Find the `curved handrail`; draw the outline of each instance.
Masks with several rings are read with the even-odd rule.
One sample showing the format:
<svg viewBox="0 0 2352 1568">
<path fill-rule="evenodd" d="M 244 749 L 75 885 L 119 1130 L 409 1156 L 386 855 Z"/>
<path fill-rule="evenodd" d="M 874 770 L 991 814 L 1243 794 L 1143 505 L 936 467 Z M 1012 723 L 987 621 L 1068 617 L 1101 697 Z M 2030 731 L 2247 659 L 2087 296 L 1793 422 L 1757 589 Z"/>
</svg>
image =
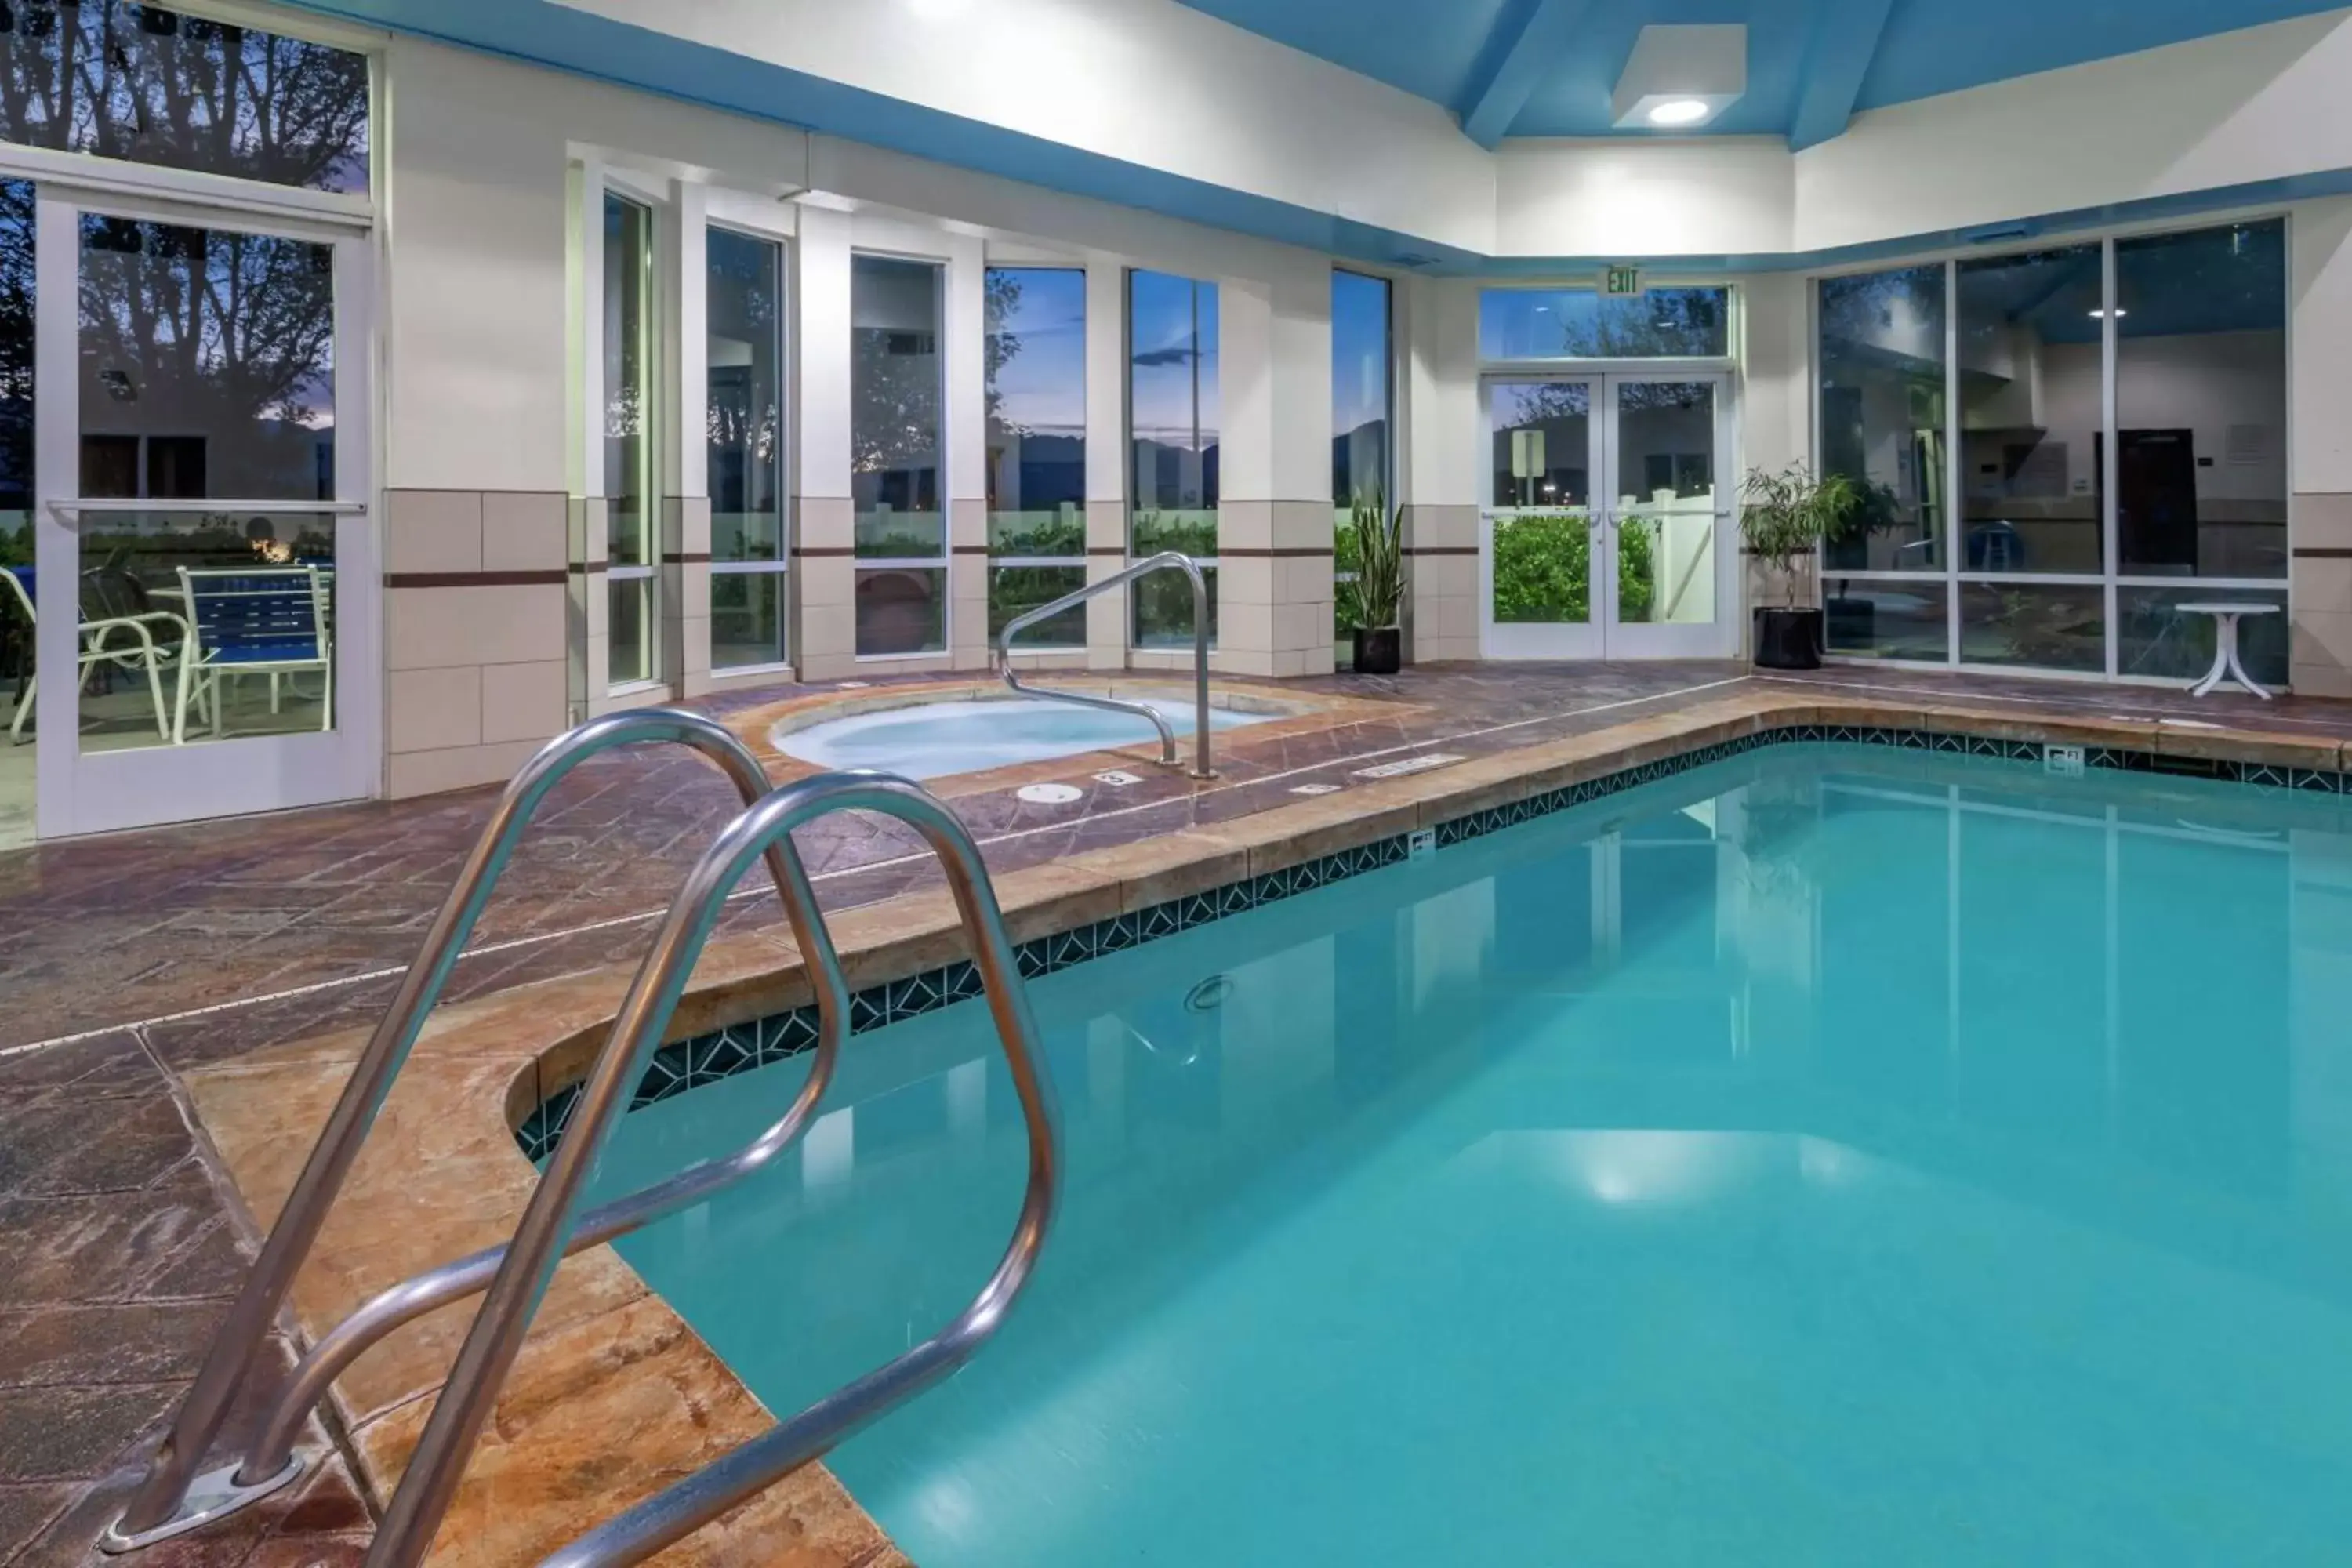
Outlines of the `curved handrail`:
<svg viewBox="0 0 2352 1568">
<path fill-rule="evenodd" d="M 778 841 L 788 857 L 793 886 L 786 897 L 795 931 L 806 931 L 802 947 L 817 992 L 818 1037 L 810 1070 L 782 1117 L 730 1156 L 697 1163 L 646 1188 L 586 1212 L 562 1248 L 566 1257 L 633 1232 L 751 1177 L 796 1142 L 831 1084 L 851 1017 L 849 993 L 839 960 L 789 837 Z M 373 1345 L 415 1318 L 487 1289 L 508 1254 L 502 1243 L 416 1274 L 371 1297 L 310 1347 L 267 1415 L 233 1479 L 240 1488 L 258 1485 L 289 1464 L 305 1419 L 345 1370 Z"/>
<path fill-rule="evenodd" d="M 827 773 L 782 787 L 744 812 L 725 828 L 689 874 L 659 930 L 575 1105 L 563 1141 L 551 1158 L 427 1422 L 366 1559 L 367 1568 L 414 1568 L 428 1549 L 555 1267 L 579 1190 L 602 1152 L 647 1055 L 660 1037 L 730 890 L 760 856 L 796 826 L 835 809 L 857 809 L 893 816 L 917 828 L 940 859 L 966 930 L 1022 1107 L 1029 1140 L 1029 1180 L 1011 1244 L 981 1292 L 941 1332 L 558 1552 L 550 1563 L 571 1565 L 635 1563 L 761 1491 L 862 1423 L 954 1370 L 992 1334 L 1030 1274 L 1051 1217 L 1058 1183 L 1058 1138 L 1037 1035 L 1010 939 L 977 847 L 950 811 L 909 781 L 881 773 Z"/>
<path fill-rule="evenodd" d="M 655 742 L 685 744 L 709 757 L 728 776 L 748 805 L 766 796 L 771 784 L 759 762 L 735 734 L 708 717 L 677 710 L 652 708 L 601 716 L 550 742 L 514 776 L 491 814 L 383 1016 L 370 1037 L 181 1407 L 138 1489 L 104 1539 L 109 1550 L 128 1550 L 199 1521 L 179 1517 L 203 1457 L 217 1436 L 262 1339 L 269 1331 L 369 1130 L 523 830 L 551 787 L 585 758 L 621 744 Z M 788 913 L 802 900 L 814 910 L 814 893 L 787 843 L 762 847 Z M 794 916 L 795 938 L 806 943 L 810 938 Z"/>
<path fill-rule="evenodd" d="M 999 661 L 1003 683 L 1017 695 L 1066 702 L 1143 717 L 1153 724 L 1162 742 L 1162 764 L 1174 766 L 1178 757 L 1173 729 L 1165 717 L 1147 704 L 1111 698 L 1034 688 L 1021 684 L 1012 662 L 1013 641 L 1022 630 L 1108 591 L 1162 569 L 1182 570 L 1190 580 L 1193 593 L 1196 715 L 1194 778 L 1212 778 L 1208 665 L 1208 596 L 1204 575 L 1196 562 L 1182 552 L 1162 552 L 1024 614 L 1008 623 L 999 637 Z"/>
</svg>

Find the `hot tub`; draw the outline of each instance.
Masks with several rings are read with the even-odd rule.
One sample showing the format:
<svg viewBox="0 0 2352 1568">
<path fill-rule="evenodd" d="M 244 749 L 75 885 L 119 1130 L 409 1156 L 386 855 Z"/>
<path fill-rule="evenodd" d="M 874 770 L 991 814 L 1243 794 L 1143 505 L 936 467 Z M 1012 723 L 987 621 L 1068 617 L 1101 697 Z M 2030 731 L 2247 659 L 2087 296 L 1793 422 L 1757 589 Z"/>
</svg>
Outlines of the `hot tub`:
<svg viewBox="0 0 2352 1568">
<path fill-rule="evenodd" d="M 779 724 L 769 738 L 786 755 L 828 768 L 881 768 L 920 780 L 1113 748 L 1158 745 L 1158 731 L 1144 718 L 1048 700 L 1003 699 L 936 701 L 847 716 L 796 729 Z M 1180 736 L 1192 734 L 1195 715 L 1191 702 L 1163 698 L 1139 699 L 1165 717 Z M 1211 711 L 1212 731 L 1220 732 L 1276 717 L 1219 707 Z"/>
</svg>

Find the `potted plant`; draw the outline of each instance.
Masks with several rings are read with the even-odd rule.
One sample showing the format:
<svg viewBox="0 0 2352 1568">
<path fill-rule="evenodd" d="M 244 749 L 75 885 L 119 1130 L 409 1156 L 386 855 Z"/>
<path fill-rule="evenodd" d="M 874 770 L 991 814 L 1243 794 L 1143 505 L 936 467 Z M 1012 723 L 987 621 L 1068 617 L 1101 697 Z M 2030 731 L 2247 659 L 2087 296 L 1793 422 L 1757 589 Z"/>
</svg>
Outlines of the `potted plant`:
<svg viewBox="0 0 2352 1568">
<path fill-rule="evenodd" d="M 1759 668 L 1814 668 L 1820 666 L 1823 647 L 1823 615 L 1821 609 L 1799 605 L 1800 563 L 1814 561 L 1821 543 L 1842 533 L 1858 500 L 1852 479 L 1837 472 L 1816 478 L 1801 461 L 1777 472 L 1751 469 L 1743 485 L 1742 537 L 1749 552 L 1768 563 L 1783 586 L 1784 603 L 1778 606 L 1758 606 L 1753 613 L 1753 660 Z"/>
<path fill-rule="evenodd" d="M 1349 510 L 1355 554 L 1353 667 L 1358 674 L 1391 675 L 1401 668 L 1401 616 L 1406 591 L 1402 567 L 1401 510 L 1386 508 L 1376 491 L 1370 499 L 1359 494 Z"/>
</svg>

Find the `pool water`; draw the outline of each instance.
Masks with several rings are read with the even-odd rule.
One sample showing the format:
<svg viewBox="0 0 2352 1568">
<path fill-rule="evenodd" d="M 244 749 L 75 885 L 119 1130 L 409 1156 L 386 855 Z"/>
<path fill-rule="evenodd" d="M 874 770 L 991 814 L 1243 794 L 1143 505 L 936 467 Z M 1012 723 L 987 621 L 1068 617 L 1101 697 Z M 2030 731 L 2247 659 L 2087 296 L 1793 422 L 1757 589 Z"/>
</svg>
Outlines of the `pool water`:
<svg viewBox="0 0 2352 1568">
<path fill-rule="evenodd" d="M 829 768 L 881 768 L 919 779 L 1049 759 L 1107 748 L 1158 745 L 1158 731 L 1145 718 L 1048 700 L 1006 700 L 939 702 L 854 715 L 795 731 L 776 730 L 771 742 L 789 755 Z M 1179 737 L 1190 736 L 1196 727 L 1193 703 L 1158 698 L 1138 700 L 1167 719 Z M 1213 707 L 1210 721 L 1213 734 L 1276 717 Z"/>
<path fill-rule="evenodd" d="M 1107 1563 L 1272 1564 L 2310 1564 L 2340 1563 L 2352 1516 L 2352 831 L 2347 802 L 2166 778 L 2047 779 L 2022 763 L 1810 745 L 1749 754 L 1066 971 L 1034 984 L 1069 1151 L 1066 1205 L 1033 1285 L 999 1337 L 957 1376 L 848 1441 L 831 1461 L 855 1494 L 924 1568 L 1097 1568 Z M 1009 1233 L 1023 1179 L 1023 1131 L 983 1012 L 975 1003 L 858 1037 L 803 1148 L 759 1180 L 621 1244 L 622 1251 L 774 1411 L 792 1410 L 929 1334 L 978 1287 Z M 630 1114 L 597 1178 L 605 1197 L 742 1141 L 781 1111 L 803 1068 L 790 1062 Z M 1222 1006 L 1190 1011 L 1186 994 L 1211 975 L 1231 981 Z"/>
</svg>

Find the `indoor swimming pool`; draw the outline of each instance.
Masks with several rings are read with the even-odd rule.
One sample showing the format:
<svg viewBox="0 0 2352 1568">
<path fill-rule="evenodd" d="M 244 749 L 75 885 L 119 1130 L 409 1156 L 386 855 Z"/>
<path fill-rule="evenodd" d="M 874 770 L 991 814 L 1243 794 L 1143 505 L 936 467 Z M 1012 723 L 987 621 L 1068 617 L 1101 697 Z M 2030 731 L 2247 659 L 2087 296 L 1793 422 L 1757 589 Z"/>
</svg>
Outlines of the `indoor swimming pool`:
<svg viewBox="0 0 2352 1568">
<path fill-rule="evenodd" d="M 850 1440 L 829 1463 L 911 1559 L 929 1568 L 1202 1564 L 2305 1564 L 2338 1560 L 2352 1508 L 2352 820 L 2339 798 L 2117 773 L 2060 780 L 2026 763 L 1807 743 L 1748 753 L 1067 969 L 1034 984 L 1068 1148 L 1064 1207 L 1032 1287 L 998 1338 L 959 1374 Z M 775 1413 L 790 1412 L 925 1337 L 963 1305 L 1003 1246 L 1024 1180 L 1023 1128 L 983 1008 L 964 1004 L 857 1037 L 802 1149 L 740 1188 L 619 1244 L 622 1251 Z M 605 1198 L 743 1142 L 782 1111 L 802 1072 L 789 1061 L 625 1117 L 595 1184 Z"/>
<path fill-rule="evenodd" d="M 852 715 L 796 730 L 776 729 L 772 742 L 784 753 L 827 768 L 879 768 L 919 780 L 1108 749 L 1157 745 L 1158 731 L 1140 716 L 1045 700 L 1001 699 L 934 702 Z M 1192 735 L 1195 728 L 1195 708 L 1190 700 L 1150 697 L 1137 699 L 1166 719 L 1179 738 Z M 1212 708 L 1212 733 L 1263 721 L 1276 714 Z"/>
</svg>

